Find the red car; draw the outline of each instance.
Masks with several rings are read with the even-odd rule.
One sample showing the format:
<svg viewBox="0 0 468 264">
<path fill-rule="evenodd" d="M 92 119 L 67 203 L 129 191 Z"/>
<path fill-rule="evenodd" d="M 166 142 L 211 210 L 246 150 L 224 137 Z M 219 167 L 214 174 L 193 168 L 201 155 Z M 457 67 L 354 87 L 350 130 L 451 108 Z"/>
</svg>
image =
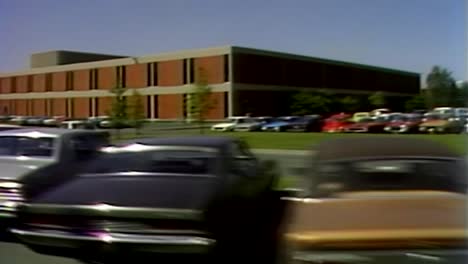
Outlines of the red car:
<svg viewBox="0 0 468 264">
<path fill-rule="evenodd" d="M 379 117 L 375 118 L 364 118 L 357 122 L 348 126 L 344 129 L 344 132 L 353 133 L 380 133 L 384 132 L 384 128 L 388 125 L 389 122 L 387 118 L 382 117 Z"/>
<path fill-rule="evenodd" d="M 418 133 L 419 131 L 419 126 L 422 122 L 421 116 L 420 115 L 412 114 L 407 114 L 409 115 L 404 115 L 397 118 L 391 121 L 384 129 L 386 132 L 395 133 Z"/>
<path fill-rule="evenodd" d="M 346 129 L 345 128 L 354 123 L 354 122 L 350 121 L 351 116 L 353 115 L 343 113 L 339 114 L 333 115 L 328 118 L 324 120 L 324 124 L 322 128 L 322 132 L 327 132 L 331 133 L 338 132 L 342 132 Z"/>
</svg>

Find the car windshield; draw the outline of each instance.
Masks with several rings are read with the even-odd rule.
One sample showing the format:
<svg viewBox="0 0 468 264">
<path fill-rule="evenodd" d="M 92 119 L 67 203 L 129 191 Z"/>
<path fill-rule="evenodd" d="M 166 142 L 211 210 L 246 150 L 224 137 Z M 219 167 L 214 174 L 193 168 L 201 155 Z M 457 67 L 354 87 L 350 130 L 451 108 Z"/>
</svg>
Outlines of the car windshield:
<svg viewBox="0 0 468 264">
<path fill-rule="evenodd" d="M 369 118 L 365 117 L 367 118 L 362 118 L 357 122 L 361 123 L 374 122 L 375 120 L 376 119 Z"/>
<path fill-rule="evenodd" d="M 197 174 L 212 174 L 216 165 L 216 154 L 208 152 L 192 150 L 159 150 L 155 151 L 146 151 L 134 153 L 127 152 L 114 154 L 106 154 L 95 160 L 86 168 L 85 173 L 111 173 L 134 172 L 157 173 Z"/>
<path fill-rule="evenodd" d="M 427 190 L 457 192 L 466 192 L 466 183 L 460 169 L 460 164 L 455 161 L 437 160 L 417 160 L 386 159 L 382 160 L 335 162 L 329 162 L 318 165 L 312 189 L 312 195 L 322 197 L 331 196 L 346 192 L 375 191 L 416 190 Z"/>
<path fill-rule="evenodd" d="M 37 138 L 33 137 L 9 136 L 0 137 L 0 156 L 18 156 L 41 157 L 51 157 L 54 152 L 54 138 L 48 137 L 41 137 Z"/>
</svg>

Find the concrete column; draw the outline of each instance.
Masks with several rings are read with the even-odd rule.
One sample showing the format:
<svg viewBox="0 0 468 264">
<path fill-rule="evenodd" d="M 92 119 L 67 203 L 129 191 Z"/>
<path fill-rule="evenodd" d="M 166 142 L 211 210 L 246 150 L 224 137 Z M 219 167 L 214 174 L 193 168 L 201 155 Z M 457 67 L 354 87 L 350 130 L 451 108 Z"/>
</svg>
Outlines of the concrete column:
<svg viewBox="0 0 468 264">
<path fill-rule="evenodd" d="M 150 119 L 154 120 L 155 119 L 156 119 L 154 112 L 155 114 L 155 98 L 153 94 L 149 95 L 150 97 Z"/>
</svg>

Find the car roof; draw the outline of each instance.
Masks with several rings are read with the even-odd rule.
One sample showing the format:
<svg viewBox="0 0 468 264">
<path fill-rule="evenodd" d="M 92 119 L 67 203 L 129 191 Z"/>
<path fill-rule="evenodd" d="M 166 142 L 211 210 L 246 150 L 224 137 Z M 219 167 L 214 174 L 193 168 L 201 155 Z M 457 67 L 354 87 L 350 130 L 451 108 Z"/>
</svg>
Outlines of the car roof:
<svg viewBox="0 0 468 264">
<path fill-rule="evenodd" d="M 0 131 L 0 136 L 14 136 L 19 134 L 34 133 L 34 132 L 51 135 L 52 136 L 58 136 L 76 134 L 103 134 L 108 133 L 106 134 L 110 133 L 106 131 L 93 130 L 77 129 L 74 130 L 57 128 L 26 128 L 22 129 L 17 129 L 4 131 Z"/>
<path fill-rule="evenodd" d="M 340 138 L 323 141 L 314 148 L 316 154 L 315 158 L 319 161 L 348 160 L 364 158 L 407 157 L 438 158 L 459 158 L 462 156 L 441 143 L 430 140 L 411 137 L 379 136 L 369 136 L 361 138 Z"/>
<path fill-rule="evenodd" d="M 154 138 L 149 138 L 135 139 L 122 142 L 124 144 L 132 144 L 155 145 L 159 145 L 182 146 L 190 146 L 205 147 L 220 148 L 225 146 L 228 144 L 239 140 L 234 138 L 229 137 L 217 136 L 185 136 L 183 137 L 179 136 L 174 137 Z"/>
</svg>

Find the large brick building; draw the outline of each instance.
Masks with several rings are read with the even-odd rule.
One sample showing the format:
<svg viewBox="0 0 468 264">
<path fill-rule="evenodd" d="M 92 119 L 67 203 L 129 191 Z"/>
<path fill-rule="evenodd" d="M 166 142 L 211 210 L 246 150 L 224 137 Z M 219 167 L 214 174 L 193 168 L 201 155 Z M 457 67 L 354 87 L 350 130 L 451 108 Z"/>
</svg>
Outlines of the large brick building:
<svg viewBox="0 0 468 264">
<path fill-rule="evenodd" d="M 212 97 L 217 102 L 209 115 L 209 119 L 220 119 L 232 115 L 242 115 L 247 112 L 259 115 L 272 115 L 287 114 L 288 107 L 287 97 L 296 91 L 306 89 L 327 89 L 338 94 L 367 94 L 377 91 L 382 91 L 396 98 L 417 94 L 420 88 L 420 74 L 414 73 L 283 53 L 231 46 L 228 46 L 136 57 L 105 55 L 63 51 L 56 51 L 31 55 L 31 68 L 25 71 L 0 74 L 0 108 L 3 114 L 18 115 L 51 116 L 61 115 L 76 118 L 105 115 L 110 108 L 111 98 L 109 90 L 119 82 L 129 89 L 138 89 L 143 96 L 149 119 L 182 119 L 187 117 L 185 98 L 191 91 L 197 69 L 203 68 L 213 92 Z"/>
</svg>

